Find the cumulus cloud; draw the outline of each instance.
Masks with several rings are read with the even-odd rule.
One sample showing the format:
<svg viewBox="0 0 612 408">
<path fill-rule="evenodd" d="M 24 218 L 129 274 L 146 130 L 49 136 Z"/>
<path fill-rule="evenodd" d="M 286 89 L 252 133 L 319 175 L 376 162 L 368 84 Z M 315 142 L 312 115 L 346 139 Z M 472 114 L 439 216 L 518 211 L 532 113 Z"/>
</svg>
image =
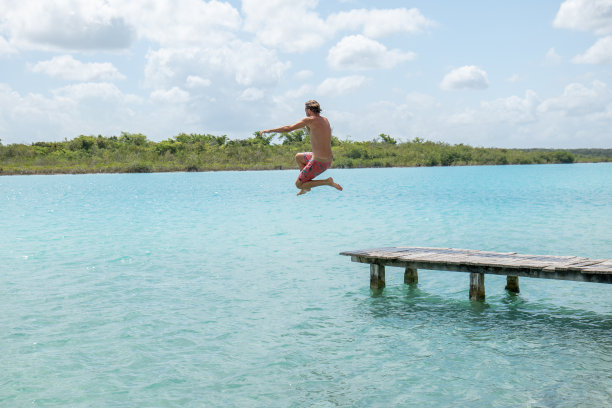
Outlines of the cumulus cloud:
<svg viewBox="0 0 612 408">
<path fill-rule="evenodd" d="M 405 32 L 406 33 L 415 34 L 423 32 L 430 28 L 435 27 L 436 23 L 422 15 L 418 9 L 411 9 L 399 8 L 397 9 L 359 9 L 333 14 L 328 17 L 327 22 L 329 26 L 338 30 L 357 30 L 361 29 L 364 35 L 371 38 L 380 38 L 392 34 Z"/>
<path fill-rule="evenodd" d="M 29 68 L 34 72 L 43 73 L 52 77 L 66 80 L 77 81 L 112 81 L 126 78 L 110 63 L 84 63 L 75 59 L 71 55 L 55 56 L 50 60 L 39 62 Z"/>
<path fill-rule="evenodd" d="M 106 101 L 123 102 L 138 104 L 142 102 L 142 98 L 132 94 L 124 94 L 116 85 L 109 83 L 86 82 L 84 83 L 70 85 L 52 90 L 52 93 L 56 100 L 70 101 L 75 102 L 86 100 L 102 102 Z"/>
<path fill-rule="evenodd" d="M 3 131 L 3 143 L 29 143 L 35 141 L 49 141 L 75 137 L 81 134 L 97 134 L 116 135 L 124 130 L 147 131 L 146 125 L 151 122 L 151 118 L 144 118 L 141 110 L 144 101 L 136 95 L 124 93 L 113 84 L 96 82 L 75 84 L 52 90 L 49 97 L 36 93 L 21 95 L 5 84 L 0 84 L 0 127 Z"/>
<path fill-rule="evenodd" d="M 135 39 L 134 29 L 110 2 L 102 0 L 83 1 L 69 0 L 58 0 L 47 2 L 42 2 L 34 0 L 4 1 L 0 7 L 0 13 L 4 18 L 4 28 L 14 44 L 20 48 L 50 50 L 56 49 L 69 50 L 106 50 L 125 49 L 129 47 Z"/>
<path fill-rule="evenodd" d="M 482 120 L 493 121 L 500 123 L 505 123 L 520 124 L 534 122 L 537 116 L 536 110 L 539 104 L 539 99 L 534 91 L 527 90 L 524 98 L 517 96 L 512 96 L 491 101 L 485 101 L 481 103 L 480 108 L 485 113 Z"/>
<path fill-rule="evenodd" d="M 317 3 L 310 0 L 295 0 L 290 2 L 282 0 L 242 0 L 242 11 L 245 17 L 244 29 L 255 34 L 258 41 L 264 45 L 280 49 L 286 52 L 300 52 L 319 47 L 330 36 L 333 31 L 317 13 L 313 11 Z"/>
<path fill-rule="evenodd" d="M 554 20 L 553 25 L 558 28 L 562 28 L 585 31 L 591 31 L 598 35 L 603 35 L 612 33 L 612 0 L 566 0 L 561 6 Z"/>
<path fill-rule="evenodd" d="M 190 98 L 190 96 L 188 92 L 178 87 L 172 87 L 171 89 L 165 90 L 156 90 L 151 93 L 150 97 L 151 101 L 157 103 L 176 104 L 180 104 L 188 102 Z"/>
<path fill-rule="evenodd" d="M 303 85 L 296 89 L 291 89 L 285 92 L 284 97 L 293 100 L 300 98 L 302 98 L 307 95 L 312 93 L 312 86 L 308 85 Z"/>
<path fill-rule="evenodd" d="M 489 83 L 487 77 L 487 73 L 483 70 L 476 66 L 464 66 L 459 68 L 458 68 L 445 75 L 440 85 L 441 89 L 446 90 L 475 90 L 488 88 Z"/>
<path fill-rule="evenodd" d="M 4 30 L 13 43 L 19 48 L 49 50 L 121 50 L 129 48 L 138 37 L 150 40 L 162 46 L 173 46 L 182 47 L 194 44 L 220 44 L 225 41 L 233 39 L 241 24 L 241 19 L 238 11 L 228 3 L 219 1 L 183 0 L 179 2 L 168 0 L 134 0 L 130 1 L 116 0 L 58 0 L 42 2 L 38 0 L 6 0 L 0 3 L 0 14 L 4 19 Z"/>
<path fill-rule="evenodd" d="M 196 75 L 188 75 L 186 79 L 186 83 L 187 87 L 192 88 L 204 87 L 208 87 L 211 85 L 211 81 L 208 79 L 202 78 Z"/>
<path fill-rule="evenodd" d="M 255 88 L 246 88 L 241 94 L 238 98 L 238 100 L 250 102 L 250 101 L 254 101 L 262 99 L 264 97 L 264 93 L 261 89 Z"/>
<path fill-rule="evenodd" d="M 577 56 L 572 59 L 572 62 L 580 64 L 612 64 L 612 36 L 607 36 L 602 38 L 601 38 L 583 54 Z"/>
<path fill-rule="evenodd" d="M 148 53 L 145 74 L 147 85 L 154 88 L 162 88 L 172 86 L 179 86 L 185 83 L 190 76 L 194 77 L 204 75 L 212 84 L 223 81 L 225 87 L 238 85 L 245 86 L 269 86 L 277 83 L 285 71 L 290 67 L 290 63 L 281 62 L 274 51 L 268 50 L 260 45 L 238 41 L 232 41 L 221 47 L 207 48 L 203 47 L 183 48 L 162 48 Z"/>
<path fill-rule="evenodd" d="M 363 76 L 353 75 L 355 76 L 349 76 L 338 78 L 326 78 L 317 88 L 317 93 L 326 96 L 335 96 L 345 94 L 359 88 L 364 85 L 367 79 Z"/>
<path fill-rule="evenodd" d="M 118 11 L 137 29 L 139 36 L 155 42 L 164 47 L 173 47 L 182 48 L 197 45 L 220 45 L 227 41 L 235 38 L 235 34 L 240 27 L 241 19 L 238 11 L 229 3 L 220 1 L 184 0 L 179 1 L 165 0 L 150 1 L 146 0 L 109 0 Z"/>
<path fill-rule="evenodd" d="M 565 116 L 578 116 L 591 115 L 596 113 L 605 111 L 612 106 L 612 93 L 608 88 L 606 84 L 600 81 L 593 81 L 591 89 L 579 83 L 573 83 L 566 86 L 562 95 L 558 97 L 549 99 L 545 101 L 538 107 L 538 111 L 542 113 L 551 112 L 559 112 Z"/>
<path fill-rule="evenodd" d="M 316 48 L 338 33 L 344 31 L 357 31 L 371 38 L 378 38 L 397 33 L 417 34 L 436 26 L 435 22 L 423 16 L 418 9 L 399 8 L 395 9 L 358 9 L 331 14 L 326 18 L 322 18 L 315 10 L 318 2 L 309 0 L 297 0 L 290 2 L 282 0 L 243 0 L 242 5 L 242 10 L 245 17 L 244 29 L 255 34 L 258 40 L 264 45 L 280 49 L 286 52 L 301 52 Z"/>
<path fill-rule="evenodd" d="M 3 36 L 0 35 L 0 56 L 4 55 L 9 54 L 15 53 L 16 51 Z"/>
<path fill-rule="evenodd" d="M 327 62 L 332 68 L 340 70 L 364 70 L 380 68 L 392 68 L 401 62 L 414 59 L 416 55 L 411 52 L 403 52 L 397 49 L 389 50 L 382 44 L 374 40 L 368 38 L 362 35 L 353 35 L 345 37 L 328 51 Z"/>
<path fill-rule="evenodd" d="M 314 74 L 312 71 L 308 70 L 301 70 L 294 75 L 295 79 L 300 80 L 305 80 L 311 78 Z"/>
</svg>

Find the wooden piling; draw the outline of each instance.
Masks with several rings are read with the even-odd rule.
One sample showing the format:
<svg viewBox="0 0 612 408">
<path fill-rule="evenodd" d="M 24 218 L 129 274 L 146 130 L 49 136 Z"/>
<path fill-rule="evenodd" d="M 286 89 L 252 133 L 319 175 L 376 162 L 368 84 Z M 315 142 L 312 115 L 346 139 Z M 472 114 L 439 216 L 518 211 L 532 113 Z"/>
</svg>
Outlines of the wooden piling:
<svg viewBox="0 0 612 408">
<path fill-rule="evenodd" d="M 482 273 L 470 273 L 470 282 L 469 299 L 475 301 L 481 301 L 485 299 L 484 274 Z"/>
<path fill-rule="evenodd" d="M 371 288 L 377 290 L 385 287 L 385 266 L 400 267 L 405 268 L 404 280 L 406 284 L 418 283 L 417 269 L 464 272 L 470 273 L 470 300 L 483 300 L 485 296 L 484 281 L 484 274 L 507 275 L 506 291 L 519 293 L 518 277 L 551 279 L 612 284 L 612 259 L 592 259 L 574 256 L 539 255 L 519 254 L 512 252 L 495 252 L 465 249 L 420 247 L 385 247 L 362 250 L 342 252 L 341 255 L 351 256 L 351 261 L 370 264 L 371 278 Z"/>
<path fill-rule="evenodd" d="M 382 290 L 385 286 L 385 266 L 377 264 L 370 264 L 370 288 L 373 290 Z"/>
<path fill-rule="evenodd" d="M 513 293 L 520 293 L 519 283 L 519 279 L 518 276 L 514 276 L 508 275 L 507 278 L 507 283 L 505 289 L 506 290 Z"/>
<path fill-rule="evenodd" d="M 418 270 L 415 268 L 407 267 L 405 268 L 404 279 L 404 283 L 410 285 L 417 284 L 418 282 Z"/>
</svg>

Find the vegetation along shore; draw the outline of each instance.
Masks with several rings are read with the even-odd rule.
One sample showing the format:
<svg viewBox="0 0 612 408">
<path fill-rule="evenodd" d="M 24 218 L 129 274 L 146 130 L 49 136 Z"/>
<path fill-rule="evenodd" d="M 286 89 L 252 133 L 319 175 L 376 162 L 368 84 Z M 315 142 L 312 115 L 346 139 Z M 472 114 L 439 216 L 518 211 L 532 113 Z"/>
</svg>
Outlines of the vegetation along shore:
<svg viewBox="0 0 612 408">
<path fill-rule="evenodd" d="M 60 142 L 36 142 L 29 145 L 19 144 L 0 145 L 0 175 L 33 174 L 125 173 L 183 171 L 251 170 L 288 169 L 297 168 L 294 158 L 295 153 L 310 150 L 309 136 L 302 130 L 265 137 L 257 132 L 249 139 L 231 140 L 227 137 L 207 134 L 181 134 L 160 142 L 149 141 L 145 135 L 124 132 L 119 136 L 81 136 Z M 590 162 L 612 162 L 612 149 L 511 149 L 472 147 L 464 144 L 452 145 L 446 143 L 426 141 L 418 138 L 400 143 L 387 134 L 381 134 L 370 141 L 360 141 L 340 140 L 334 136 L 332 143 L 335 158 L 333 166 L 339 168 L 392 167 L 529 164 Z"/>
</svg>

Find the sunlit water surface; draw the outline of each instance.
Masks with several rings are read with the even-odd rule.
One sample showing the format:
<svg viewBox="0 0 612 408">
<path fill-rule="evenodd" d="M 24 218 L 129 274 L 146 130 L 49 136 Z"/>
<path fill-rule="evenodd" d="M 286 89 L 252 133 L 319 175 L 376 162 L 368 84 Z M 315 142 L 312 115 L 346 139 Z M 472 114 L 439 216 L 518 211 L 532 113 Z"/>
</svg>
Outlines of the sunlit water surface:
<svg viewBox="0 0 612 408">
<path fill-rule="evenodd" d="M 450 247 L 612 259 L 612 164 L 577 164 L 573 165 L 328 170 L 345 189 L 342 193 L 323 186 L 302 197 L 294 196 L 296 171 L 1 177 L 0 186 L 0 407 L 379 407 L 402 406 L 429 407 L 606 407 L 612 402 L 612 285 L 521 278 L 519 296 L 504 292 L 505 277 L 486 276 L 486 302 L 469 302 L 467 273 L 421 271 L 418 287 L 403 286 L 403 270 L 387 268 L 387 288 L 378 296 L 369 291 L 369 268 L 337 254 L 342 251 L 392 245 Z"/>
</svg>

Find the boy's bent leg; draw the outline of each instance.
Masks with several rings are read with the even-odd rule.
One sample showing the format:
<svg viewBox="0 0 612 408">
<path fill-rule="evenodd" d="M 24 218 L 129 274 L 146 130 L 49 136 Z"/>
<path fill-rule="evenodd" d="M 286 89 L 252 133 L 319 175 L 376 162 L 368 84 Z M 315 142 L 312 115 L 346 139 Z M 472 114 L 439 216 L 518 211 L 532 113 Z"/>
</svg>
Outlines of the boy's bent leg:
<svg viewBox="0 0 612 408">
<path fill-rule="evenodd" d="M 340 191 L 344 190 L 340 185 L 334 182 L 332 177 L 326 179 L 320 180 L 312 180 L 305 182 L 296 181 L 296 186 L 302 190 L 297 194 L 299 195 L 304 194 L 303 189 L 308 191 L 312 188 L 325 185 L 333 187 Z"/>
<path fill-rule="evenodd" d="M 317 176 L 324 172 L 331 164 L 331 162 L 322 162 L 310 160 L 310 157 L 306 157 L 308 161 L 300 173 L 296 181 L 296 187 L 300 189 L 299 195 L 307 193 L 311 188 L 325 185 L 332 186 L 342 192 L 342 187 L 338 184 L 334 182 L 333 178 L 329 178 L 321 180 L 312 180 Z M 298 155 L 296 155 L 296 160 L 298 159 Z"/>
<path fill-rule="evenodd" d="M 301 152 L 303 153 L 298 153 L 295 155 L 295 159 L 299 167 L 300 171 L 304 168 L 310 159 L 309 157 L 309 153 L 305 152 L 307 153 Z"/>
</svg>

